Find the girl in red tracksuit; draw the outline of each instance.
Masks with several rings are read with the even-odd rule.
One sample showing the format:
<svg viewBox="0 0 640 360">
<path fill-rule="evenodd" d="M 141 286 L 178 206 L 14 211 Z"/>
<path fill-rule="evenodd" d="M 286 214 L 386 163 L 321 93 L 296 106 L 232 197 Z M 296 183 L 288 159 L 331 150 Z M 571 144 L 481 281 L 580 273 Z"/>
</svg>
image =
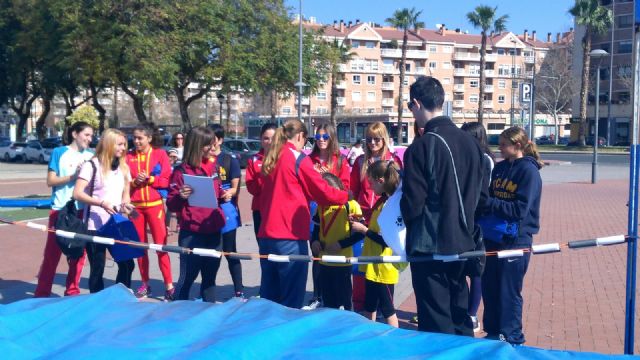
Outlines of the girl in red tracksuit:
<svg viewBox="0 0 640 360">
<path fill-rule="evenodd" d="M 126 157 L 127 165 L 129 166 L 132 180 L 130 188 L 132 206 L 134 205 L 140 216 L 132 220 L 141 241 L 148 242 L 146 228 L 148 224 L 155 244 L 167 245 L 167 235 L 163 200 L 160 192 L 165 191 L 168 186 L 171 172 L 171 166 L 167 153 L 162 149 L 155 149 L 151 147 L 154 129 L 151 125 L 138 125 L 133 132 L 133 140 L 135 147 Z M 158 261 L 166 289 L 165 294 L 165 300 L 173 300 L 174 289 L 172 278 L 169 253 L 157 251 Z M 137 292 L 137 297 L 146 297 L 151 295 L 151 289 L 149 285 L 149 262 L 147 253 L 138 260 L 142 283 Z"/>
<path fill-rule="evenodd" d="M 314 168 L 312 162 L 300 152 L 306 141 L 307 132 L 304 124 L 297 120 L 289 120 L 277 129 L 270 150 L 264 160 L 262 170 L 264 177 L 260 203 L 262 222 L 258 235 L 260 255 L 308 255 L 309 249 L 308 241 L 310 237 L 310 216 L 309 203 L 312 199 L 322 206 L 339 205 L 346 203 L 348 199 L 348 192 L 330 187 Z M 261 258 L 262 277 L 260 291 L 261 297 L 292 308 L 301 308 L 304 300 L 308 267 L 307 262 L 273 262 Z"/>
<path fill-rule="evenodd" d="M 246 169 L 246 177 L 245 182 L 247 190 L 253 197 L 251 206 L 254 226 L 254 231 L 257 239 L 258 232 L 260 227 L 261 219 L 259 208 L 261 191 L 263 181 L 261 172 L 263 159 L 265 154 L 268 153 L 272 140 L 277 128 L 276 124 L 272 123 L 267 123 L 262 126 L 260 136 L 262 149 L 255 155 L 251 157 L 248 161 Z"/>
<path fill-rule="evenodd" d="M 214 140 L 214 134 L 212 130 L 205 127 L 196 127 L 191 130 L 187 136 L 184 150 L 183 163 L 175 169 L 171 177 L 167 205 L 169 210 L 177 214 L 180 229 L 178 243 L 180 247 L 213 249 L 221 252 L 222 246 L 220 232 L 225 222 L 225 216 L 220 208 L 213 209 L 190 206 L 188 200 L 189 196 L 198 196 L 190 187 L 184 184 L 184 174 L 202 176 L 211 178 L 215 172 L 215 159 L 208 156 Z M 204 301 L 215 302 L 215 281 L 221 258 L 189 254 L 180 254 L 180 274 L 175 293 L 177 300 L 189 300 L 190 289 L 199 273 L 202 277 L 201 296 Z M 218 178 L 213 178 L 216 198 L 221 199 L 222 193 L 221 184 Z"/>
<path fill-rule="evenodd" d="M 364 155 L 359 156 L 355 161 L 351 170 L 350 187 L 354 198 L 359 204 L 362 210 L 365 224 L 369 226 L 369 221 L 373 211 L 374 206 L 380 197 L 376 195 L 369 182 L 366 175 L 368 167 L 377 160 L 394 160 L 402 169 L 402 163 L 398 156 L 391 152 L 389 148 L 390 141 L 386 126 L 380 122 L 376 122 L 369 125 L 365 132 L 366 140 Z M 364 274 L 354 268 L 353 285 L 353 304 L 355 312 L 363 309 L 365 298 L 364 283 Z M 361 245 L 355 244 L 354 249 Z M 356 249 L 353 253 L 359 253 Z"/>
</svg>

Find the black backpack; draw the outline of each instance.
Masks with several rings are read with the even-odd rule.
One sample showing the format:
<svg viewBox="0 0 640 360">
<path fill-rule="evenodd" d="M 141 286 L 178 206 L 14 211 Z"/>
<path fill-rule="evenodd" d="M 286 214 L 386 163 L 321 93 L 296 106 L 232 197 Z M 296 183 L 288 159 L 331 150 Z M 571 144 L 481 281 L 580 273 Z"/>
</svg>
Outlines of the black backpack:
<svg viewBox="0 0 640 360">
<path fill-rule="evenodd" d="M 87 225 L 90 208 L 89 204 L 87 207 L 86 215 L 84 220 L 80 218 L 79 211 L 75 205 L 75 200 L 72 199 L 66 203 L 64 207 L 58 212 L 58 216 L 55 225 L 55 229 L 81 234 L 87 234 Z M 56 241 L 63 254 L 69 259 L 75 260 L 80 258 L 83 254 L 85 246 L 85 241 L 80 239 L 72 238 L 71 239 L 59 236 L 56 236 Z M 93 169 L 91 180 L 89 183 L 89 195 L 92 196 L 93 194 L 95 178 L 97 169 L 93 161 L 89 161 Z"/>
</svg>

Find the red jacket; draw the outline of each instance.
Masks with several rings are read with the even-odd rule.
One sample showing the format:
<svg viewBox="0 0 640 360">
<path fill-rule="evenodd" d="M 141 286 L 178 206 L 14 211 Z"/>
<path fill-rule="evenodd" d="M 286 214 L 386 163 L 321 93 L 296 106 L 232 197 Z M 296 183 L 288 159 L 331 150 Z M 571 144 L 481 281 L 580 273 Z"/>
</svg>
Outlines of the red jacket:
<svg viewBox="0 0 640 360">
<path fill-rule="evenodd" d="M 314 169 L 312 161 L 307 157 L 302 159 L 296 176 L 296 159 L 301 155 L 289 141 L 282 146 L 280 156 L 274 168 L 269 175 L 265 176 L 262 189 L 260 207 L 262 222 L 258 235 L 259 238 L 265 238 L 287 240 L 308 240 L 310 236 L 310 218 L 309 201 L 313 200 L 322 206 L 345 204 L 348 199 L 348 193 L 331 187 L 322 179 L 320 174 Z"/>
<path fill-rule="evenodd" d="M 225 217 L 223 211 L 219 208 L 213 209 L 189 206 L 188 199 L 184 199 L 179 195 L 179 190 L 184 184 L 183 174 L 212 177 L 214 168 L 208 159 L 203 159 L 203 162 L 199 168 L 194 168 L 184 162 L 174 170 L 171 177 L 169 191 L 167 201 L 167 206 L 170 211 L 177 213 L 180 229 L 203 234 L 216 233 L 225 225 Z M 222 195 L 221 184 L 218 178 L 214 178 L 214 186 L 216 195 L 219 200 Z"/>
<path fill-rule="evenodd" d="M 355 161 L 351 173 L 350 187 L 354 199 L 360 204 L 365 220 L 368 222 L 376 202 L 380 196 L 376 195 L 369 183 L 365 173 L 364 177 L 361 173 L 362 164 L 364 160 L 364 155 L 360 155 Z M 402 160 L 394 153 L 388 153 L 384 160 L 394 160 L 402 169 Z M 372 163 L 371 158 L 369 163 Z"/>
<path fill-rule="evenodd" d="M 247 190 L 253 197 L 251 207 L 252 211 L 260 211 L 260 198 L 263 182 L 263 176 L 261 172 L 262 164 L 264 156 L 264 151 L 262 148 L 257 154 L 253 156 L 248 160 L 245 175 L 245 182 Z"/>
<path fill-rule="evenodd" d="M 154 149 L 150 147 L 146 153 L 140 153 L 134 150 L 127 153 L 126 160 L 129 167 L 132 180 L 130 188 L 130 195 L 132 204 L 137 207 L 149 207 L 162 205 L 162 197 L 158 190 L 168 188 L 169 184 L 169 178 L 171 174 L 171 167 L 168 155 L 163 149 Z M 147 181 L 137 186 L 134 181 L 138 174 L 144 171 L 149 176 Z"/>
<path fill-rule="evenodd" d="M 334 154 L 332 161 L 333 162 L 332 167 L 329 171 L 333 174 L 339 177 L 343 184 L 345 189 L 350 189 L 350 171 L 347 159 L 341 155 L 338 155 L 343 158 L 339 161 L 339 157 Z M 309 155 L 315 166 L 316 164 L 323 165 L 318 154 L 313 154 L 313 153 Z M 338 166 L 340 161 L 342 162 L 339 169 Z"/>
</svg>

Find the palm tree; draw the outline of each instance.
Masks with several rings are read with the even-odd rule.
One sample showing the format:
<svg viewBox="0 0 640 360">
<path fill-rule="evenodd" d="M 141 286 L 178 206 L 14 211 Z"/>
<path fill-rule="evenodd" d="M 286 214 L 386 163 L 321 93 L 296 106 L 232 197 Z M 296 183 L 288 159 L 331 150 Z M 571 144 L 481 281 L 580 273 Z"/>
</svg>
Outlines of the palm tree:
<svg viewBox="0 0 640 360">
<path fill-rule="evenodd" d="M 335 129 L 337 129 L 336 113 L 337 107 L 337 80 L 339 73 L 340 65 L 345 64 L 353 59 L 354 53 L 350 52 L 351 48 L 342 41 L 338 41 L 338 39 L 334 39 L 333 43 L 330 44 L 330 53 L 329 58 L 331 69 L 331 95 L 330 99 L 331 109 L 330 120 Z"/>
<path fill-rule="evenodd" d="M 484 71 L 486 62 L 485 58 L 486 54 L 487 38 L 487 33 L 491 30 L 496 33 L 499 33 L 506 30 L 506 23 L 508 19 L 508 15 L 504 15 L 496 18 L 497 7 L 492 8 L 491 6 L 481 5 L 475 8 L 473 12 L 467 13 L 467 18 L 473 27 L 481 29 L 480 65 L 479 97 L 478 104 L 478 122 L 486 126 L 483 122 L 483 107 L 486 79 Z"/>
<path fill-rule="evenodd" d="M 583 52 L 583 62 L 580 95 L 580 114 L 579 141 L 581 145 L 585 146 L 585 136 L 587 125 L 587 103 L 589 83 L 590 56 L 592 39 L 593 35 L 602 34 L 606 32 L 610 27 L 612 23 L 612 16 L 610 10 L 600 5 L 598 0 L 576 0 L 574 5 L 568 12 L 575 17 L 576 23 L 585 27 L 585 33 L 582 40 Z M 594 138 L 597 138 L 597 133 Z"/>
<path fill-rule="evenodd" d="M 411 29 L 415 32 L 424 27 L 424 22 L 418 21 L 418 17 L 421 15 L 422 11 L 417 11 L 414 6 L 410 9 L 406 8 L 395 11 L 392 17 L 386 19 L 385 21 L 396 28 L 403 30 L 403 37 L 401 58 L 400 65 L 400 80 L 398 102 L 398 118 L 397 143 L 398 145 L 402 144 L 402 130 L 403 100 L 403 94 L 405 70 L 408 36 L 409 29 Z"/>
</svg>

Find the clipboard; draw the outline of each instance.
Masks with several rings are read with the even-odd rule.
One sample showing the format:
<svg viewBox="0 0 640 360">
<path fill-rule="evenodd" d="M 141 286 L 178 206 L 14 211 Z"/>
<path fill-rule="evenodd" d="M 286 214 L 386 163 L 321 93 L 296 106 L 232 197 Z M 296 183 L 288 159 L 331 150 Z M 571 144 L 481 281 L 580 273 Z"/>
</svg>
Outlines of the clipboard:
<svg viewBox="0 0 640 360">
<path fill-rule="evenodd" d="M 214 209 L 218 209 L 218 202 L 214 187 L 214 179 L 210 177 L 198 176 L 183 174 L 184 184 L 190 186 L 193 190 L 191 195 L 189 196 L 188 201 L 190 206 Z"/>
</svg>

